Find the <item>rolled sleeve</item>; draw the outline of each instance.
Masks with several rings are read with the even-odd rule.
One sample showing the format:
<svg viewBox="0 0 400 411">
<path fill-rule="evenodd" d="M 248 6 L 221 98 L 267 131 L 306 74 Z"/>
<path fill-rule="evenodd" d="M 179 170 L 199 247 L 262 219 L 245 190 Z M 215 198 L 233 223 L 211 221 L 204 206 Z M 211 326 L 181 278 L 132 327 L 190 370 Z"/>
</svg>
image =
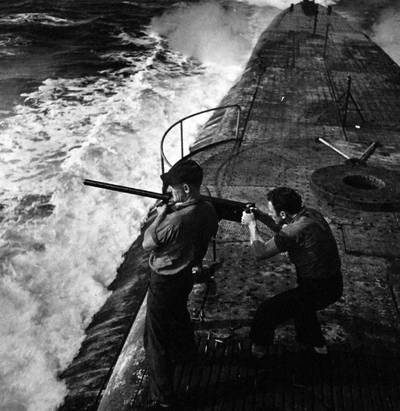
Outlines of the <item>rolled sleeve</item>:
<svg viewBox="0 0 400 411">
<path fill-rule="evenodd" d="M 158 239 L 156 230 L 150 232 L 150 235 L 154 243 L 157 247 L 161 245 L 160 241 Z"/>
<path fill-rule="evenodd" d="M 179 240 L 178 239 L 181 231 L 179 225 L 172 224 L 167 221 L 165 221 L 157 227 L 155 231 L 152 236 L 154 242 L 159 246 L 166 245 Z"/>
</svg>

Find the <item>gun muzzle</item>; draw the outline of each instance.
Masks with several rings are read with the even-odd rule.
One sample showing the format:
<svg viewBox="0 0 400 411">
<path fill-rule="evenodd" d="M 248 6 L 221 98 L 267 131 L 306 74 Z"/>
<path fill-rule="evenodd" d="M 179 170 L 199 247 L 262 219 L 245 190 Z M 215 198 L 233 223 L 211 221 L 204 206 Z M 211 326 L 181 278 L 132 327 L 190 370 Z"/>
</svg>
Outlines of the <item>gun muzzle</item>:
<svg viewBox="0 0 400 411">
<path fill-rule="evenodd" d="M 250 213 L 254 211 L 252 209 L 256 208 L 255 207 L 255 203 L 248 203 L 247 205 L 246 203 L 245 211 L 246 213 Z"/>
</svg>

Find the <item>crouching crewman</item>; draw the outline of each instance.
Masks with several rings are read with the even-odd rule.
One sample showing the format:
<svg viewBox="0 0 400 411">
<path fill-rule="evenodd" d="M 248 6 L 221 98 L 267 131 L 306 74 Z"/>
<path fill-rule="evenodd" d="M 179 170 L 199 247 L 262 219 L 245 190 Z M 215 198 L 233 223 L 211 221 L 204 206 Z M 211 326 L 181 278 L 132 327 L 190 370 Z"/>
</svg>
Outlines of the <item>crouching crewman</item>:
<svg viewBox="0 0 400 411">
<path fill-rule="evenodd" d="M 323 217 L 320 212 L 302 205 L 301 196 L 291 188 L 281 187 L 272 190 L 267 194 L 268 208 L 271 221 L 266 224 L 277 233 L 266 243 L 260 236 L 257 226 L 257 213 L 262 214 L 257 209 L 252 212 L 244 212 L 242 216 L 242 224 L 249 226 L 250 242 L 257 259 L 266 259 L 274 256 L 279 253 L 288 252 L 289 259 L 295 265 L 297 277 L 297 287 L 278 294 L 262 303 L 255 314 L 250 333 L 250 337 L 253 343 L 252 348 L 253 355 L 260 358 L 266 354 L 268 345 L 272 344 L 276 327 L 290 319 L 294 319 L 297 341 L 313 348 L 315 352 L 322 354 L 327 352 L 326 343 L 317 316 L 316 312 L 325 308 L 336 301 L 341 297 L 343 289 L 339 254 L 335 239 L 328 224 Z M 266 220 L 267 215 L 263 215 L 262 220 Z"/>
</svg>

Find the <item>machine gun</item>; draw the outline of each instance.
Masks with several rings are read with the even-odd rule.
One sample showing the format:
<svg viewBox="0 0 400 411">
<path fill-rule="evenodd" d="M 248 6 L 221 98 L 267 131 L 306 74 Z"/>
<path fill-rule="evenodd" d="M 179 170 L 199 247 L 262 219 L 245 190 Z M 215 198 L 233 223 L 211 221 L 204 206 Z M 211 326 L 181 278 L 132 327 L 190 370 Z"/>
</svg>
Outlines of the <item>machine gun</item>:
<svg viewBox="0 0 400 411">
<path fill-rule="evenodd" d="M 255 203 L 246 203 L 220 198 L 202 195 L 201 198 L 212 203 L 216 210 L 219 219 L 224 219 L 229 221 L 240 222 L 243 210 L 249 212 L 255 207 Z M 166 193 L 165 194 L 118 185 L 92 180 L 86 179 L 82 182 L 85 185 L 104 189 L 156 199 L 167 203 L 170 199 L 170 195 Z M 277 226 L 274 222 L 271 217 L 255 209 L 256 218 L 265 224 L 274 231 L 278 230 Z"/>
</svg>

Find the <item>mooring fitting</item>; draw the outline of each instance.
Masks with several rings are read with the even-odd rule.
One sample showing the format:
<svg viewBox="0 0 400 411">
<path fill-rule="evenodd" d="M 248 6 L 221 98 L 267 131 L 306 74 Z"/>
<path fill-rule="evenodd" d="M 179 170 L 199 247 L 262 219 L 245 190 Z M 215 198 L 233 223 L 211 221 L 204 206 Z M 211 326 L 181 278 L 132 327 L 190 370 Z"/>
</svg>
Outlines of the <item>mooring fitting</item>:
<svg viewBox="0 0 400 411">
<path fill-rule="evenodd" d="M 317 142 L 321 142 L 322 143 L 343 157 L 347 160 L 351 160 L 351 157 L 346 154 L 337 148 L 329 142 L 326 140 L 320 137 L 318 137 L 314 140 Z"/>
<path fill-rule="evenodd" d="M 376 148 L 378 148 L 382 146 L 378 141 L 374 141 L 376 142 L 371 143 L 362 155 L 360 156 L 359 161 L 360 163 L 364 163 L 365 164 L 369 157 L 375 152 Z"/>
<path fill-rule="evenodd" d="M 383 146 L 377 141 L 374 142 L 370 144 L 361 156 L 358 158 L 351 157 L 346 154 L 326 140 L 320 137 L 317 137 L 314 141 L 319 142 L 327 146 L 350 162 L 350 163 L 361 164 L 365 165 L 370 156 L 375 152 L 376 148 Z"/>
</svg>

